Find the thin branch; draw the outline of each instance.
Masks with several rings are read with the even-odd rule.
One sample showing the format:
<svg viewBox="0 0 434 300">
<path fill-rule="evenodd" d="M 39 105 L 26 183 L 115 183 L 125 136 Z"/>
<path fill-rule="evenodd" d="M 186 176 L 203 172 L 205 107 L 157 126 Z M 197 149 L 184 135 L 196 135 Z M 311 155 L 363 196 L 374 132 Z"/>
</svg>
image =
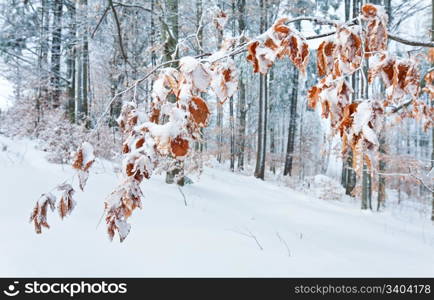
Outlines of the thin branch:
<svg viewBox="0 0 434 300">
<path fill-rule="evenodd" d="M 276 234 L 279 239 L 285 246 L 287 250 L 289 258 L 291 256 L 291 252 L 287 243 L 281 236 L 278 231 L 277 233 L 276 231 Z"/>
<path fill-rule="evenodd" d="M 427 190 L 433 193 L 434 193 L 434 188 L 431 187 L 427 185 L 423 179 L 414 174 L 410 173 L 389 173 L 375 172 L 379 175 L 388 176 L 408 176 L 412 177 L 421 183 Z"/>
<path fill-rule="evenodd" d="M 412 103 L 414 99 L 411 99 L 403 103 L 398 106 L 392 108 L 391 112 L 394 113 L 395 113 L 406 107 L 407 107 Z"/>
<path fill-rule="evenodd" d="M 390 39 L 400 43 L 412 46 L 429 47 L 434 47 L 434 42 L 425 42 L 412 40 L 400 37 L 390 33 L 388 33 L 388 36 Z"/>
<path fill-rule="evenodd" d="M 33 67 L 35 67 L 35 64 L 32 62 L 23 57 L 13 53 L 9 52 L 5 50 L 0 47 L 0 51 L 6 54 L 6 55 L 10 55 L 17 59 L 26 63 Z M 70 81 L 62 76 L 58 73 L 51 70 L 47 68 L 45 68 L 41 66 L 40 69 L 50 74 L 54 74 L 57 76 L 63 81 L 68 84 L 70 84 Z M 34 73 L 31 71 L 30 71 L 30 72 Z"/>
<path fill-rule="evenodd" d="M 188 205 L 187 206 L 187 201 L 185 195 L 179 185 L 178 188 L 178 189 L 183 197 L 185 206 L 187 207 Z"/>
<path fill-rule="evenodd" d="M 129 63 L 128 60 L 126 53 L 124 49 L 122 38 L 122 35 L 120 23 L 118 17 L 117 12 L 113 4 L 113 2 L 112 0 L 108 0 L 110 8 L 112 10 L 116 25 L 117 28 L 118 38 L 119 43 L 121 52 L 124 59 L 126 63 Z"/>
<path fill-rule="evenodd" d="M 155 12 L 150 9 L 147 8 L 139 5 L 133 4 L 134 5 L 128 4 L 117 2 L 113 2 L 114 6 L 120 6 L 128 8 L 136 8 L 144 10 L 150 13 L 155 14 Z"/>
<path fill-rule="evenodd" d="M 110 9 L 110 5 L 106 7 L 103 14 L 100 18 L 96 26 L 91 35 L 92 40 L 93 39 L 95 34 L 102 22 L 105 18 L 107 14 Z"/>
<path fill-rule="evenodd" d="M 241 235 L 254 239 L 257 245 L 261 251 L 264 250 L 262 246 L 256 237 L 249 229 L 245 229 L 248 233 L 243 232 L 236 230 L 230 230 Z"/>
</svg>

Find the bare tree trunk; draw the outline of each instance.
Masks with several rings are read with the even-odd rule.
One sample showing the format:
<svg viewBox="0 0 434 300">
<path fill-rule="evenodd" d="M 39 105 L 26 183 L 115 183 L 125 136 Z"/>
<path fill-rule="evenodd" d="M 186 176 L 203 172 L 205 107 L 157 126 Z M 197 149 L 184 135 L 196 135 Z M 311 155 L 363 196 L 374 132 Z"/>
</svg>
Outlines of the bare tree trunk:
<svg viewBox="0 0 434 300">
<path fill-rule="evenodd" d="M 38 123 L 42 117 L 43 112 L 45 107 L 48 94 L 47 85 L 48 87 L 48 75 L 46 70 L 48 63 L 48 58 L 49 46 L 48 42 L 49 26 L 49 5 L 48 0 L 41 0 L 41 22 L 40 45 L 40 51 L 38 61 L 39 72 L 40 74 L 39 78 L 38 96 L 36 100 L 36 109 L 38 113 L 37 122 Z"/>
<path fill-rule="evenodd" d="M 431 162 L 431 168 L 434 168 L 434 128 L 433 126 L 431 131 L 432 137 L 432 143 Z M 432 0 L 432 24 L 431 33 L 432 37 L 431 38 L 433 42 L 434 40 L 434 0 Z M 434 192 L 432 192 L 432 213 L 431 220 L 434 221 Z M 434 101 L 431 101 L 431 107 L 433 107 L 434 105 Z M 434 67 L 434 63 L 432 66 Z"/>
<path fill-rule="evenodd" d="M 84 111 L 83 107 L 82 76 L 83 72 L 82 57 L 83 47 L 82 49 L 83 27 L 83 19 L 82 21 L 83 12 L 82 14 L 83 8 L 81 0 L 78 4 L 76 13 L 77 23 L 77 44 L 75 56 L 76 60 L 75 65 L 76 65 L 75 72 L 76 70 L 75 79 L 75 122 L 78 123 L 83 119 L 83 113 Z"/>
<path fill-rule="evenodd" d="M 386 177 L 381 174 L 380 173 L 378 180 L 378 188 L 377 207 L 377 211 L 378 211 L 385 206 L 386 192 Z M 386 154 L 386 138 L 384 134 L 384 130 L 380 133 L 379 140 L 379 148 L 380 156 L 382 156 Z M 379 164 L 379 172 L 383 174 L 386 169 L 386 165 L 384 157 L 380 157 Z"/>
<path fill-rule="evenodd" d="M 378 211 L 385 206 L 386 196 L 386 180 L 385 175 L 379 174 L 378 179 L 378 183 L 377 206 L 377 211 Z M 384 134 L 384 130 L 381 130 L 379 138 L 379 150 L 380 154 L 379 165 L 379 169 L 380 173 L 384 173 L 386 169 L 386 164 L 384 156 L 386 153 L 386 138 Z M 384 2 L 385 8 L 389 18 L 389 24 L 392 20 L 391 9 L 391 0 L 385 0 Z M 385 89 L 383 84 L 381 84 L 380 89 L 380 93 L 383 94 Z M 373 4 L 380 4 L 381 1 L 377 1 Z M 383 122 L 385 121 L 383 118 Z"/>
<path fill-rule="evenodd" d="M 222 160 L 223 144 L 223 138 L 224 140 L 223 131 L 223 106 L 218 99 L 216 99 L 217 103 L 217 128 L 218 132 L 217 137 L 217 152 L 218 150 L 217 157 L 217 161 L 222 164 L 223 158 Z M 220 47 L 222 43 L 223 39 L 223 30 L 217 29 L 217 33 L 218 35 L 217 39 L 218 45 L 216 46 Z"/>
<path fill-rule="evenodd" d="M 288 136 L 286 152 L 284 170 L 284 176 L 291 176 L 292 174 L 293 163 L 293 159 L 295 140 L 296 129 L 297 121 L 296 123 L 297 115 L 298 89 L 299 71 L 294 67 L 293 72 L 291 99 L 290 112 L 290 117 L 288 131 Z"/>
<path fill-rule="evenodd" d="M 234 119 L 235 121 L 234 112 L 234 104 L 233 97 L 231 97 L 229 102 L 230 114 L 230 162 L 230 169 L 233 173 L 235 169 L 235 128 Z"/>
<path fill-rule="evenodd" d="M 262 158 L 263 150 L 262 152 L 263 140 L 263 97 L 264 77 L 261 73 L 259 80 L 259 102 L 258 117 L 258 121 L 257 152 L 256 163 L 254 176 L 257 178 L 261 178 L 261 168 Z"/>
<path fill-rule="evenodd" d="M 88 0 L 82 0 L 84 8 L 83 23 L 84 23 L 83 34 L 83 56 L 82 61 L 83 65 L 82 72 L 82 89 L 83 115 L 83 119 L 86 123 L 86 127 L 89 127 L 89 100 L 88 96 L 89 86 L 89 56 L 88 33 L 87 23 L 88 15 Z"/>
<path fill-rule="evenodd" d="M 229 114 L 230 136 L 230 169 L 233 173 L 235 169 L 235 153 L 236 149 L 235 140 L 235 126 L 234 105 L 234 97 L 232 96 L 229 100 Z M 235 15 L 235 0 L 232 0 L 232 15 Z M 232 24 L 232 36 L 235 36 L 235 21 L 233 21 Z"/>
<path fill-rule="evenodd" d="M 76 47 L 77 42 L 76 39 L 76 13 L 75 2 L 72 2 L 67 5 L 67 13 L 69 25 L 69 29 L 67 35 L 68 39 L 67 52 L 66 64 L 67 68 L 67 78 L 69 82 L 67 87 L 68 105 L 68 117 L 71 122 L 75 122 L 75 87 L 76 63 L 75 65 Z"/>
<path fill-rule="evenodd" d="M 275 132 L 273 127 L 271 127 L 270 130 L 270 150 L 271 156 L 270 167 L 270 171 L 274 174 L 276 173 L 276 169 L 275 156 L 276 152 L 275 141 Z"/>
<path fill-rule="evenodd" d="M 178 0 L 166 0 L 166 6 L 167 22 L 167 26 L 163 24 L 164 53 L 164 61 L 168 61 L 178 57 L 178 51 L 177 47 L 179 34 L 178 23 Z M 172 170 L 166 173 L 166 183 L 169 184 L 175 183 L 175 177 L 177 178 L 176 182 L 179 186 L 183 186 L 185 184 L 184 171 L 183 166 L 181 161 L 176 160 L 175 165 Z M 173 99 L 169 99 L 169 101 L 174 102 L 177 100 L 173 97 Z M 177 64 L 173 63 L 171 67 L 177 67 Z"/>
<path fill-rule="evenodd" d="M 244 158 L 245 146 L 246 124 L 246 117 L 247 113 L 246 104 L 246 100 L 245 85 L 243 79 L 240 79 L 239 84 L 239 120 L 238 137 L 239 141 L 238 148 L 238 169 L 240 170 L 244 170 Z"/>
<path fill-rule="evenodd" d="M 244 158 L 245 146 L 246 124 L 246 118 L 247 114 L 246 103 L 246 97 L 245 84 L 244 79 L 240 75 L 239 86 L 238 100 L 239 104 L 239 116 L 238 139 L 238 169 L 243 171 L 244 167 Z M 238 33 L 241 34 L 245 29 L 245 12 L 246 0 L 237 0 L 237 9 L 239 14 L 238 17 Z"/>
<path fill-rule="evenodd" d="M 263 142 L 264 134 L 263 132 L 264 128 L 263 124 L 264 110 L 264 86 L 265 76 L 261 74 L 259 77 L 259 94 L 258 121 L 257 144 L 257 149 L 256 162 L 254 176 L 257 178 L 264 179 L 262 169 L 261 171 L 262 163 L 263 148 L 264 144 Z M 264 1 L 265 0 L 260 0 L 260 32 L 263 32 L 265 27 Z"/>
<path fill-rule="evenodd" d="M 52 2 L 53 18 L 52 43 L 51 44 L 51 76 L 50 81 L 52 90 L 51 93 L 51 106 L 54 108 L 58 108 L 60 104 L 60 66 L 61 50 L 62 28 L 62 20 L 63 0 L 55 0 Z"/>
<path fill-rule="evenodd" d="M 364 164 L 363 162 L 362 179 L 362 199 L 361 208 L 364 209 L 372 209 L 372 196 L 371 171 L 373 170 L 369 170 L 364 158 L 363 157 Z M 362 80 L 361 88 L 361 92 L 363 96 L 362 98 L 366 101 L 369 97 L 369 88 L 368 84 L 363 81 Z M 366 59 L 366 65 L 363 66 L 363 71 L 364 71 L 366 75 L 369 68 L 368 62 Z"/>
<path fill-rule="evenodd" d="M 75 95 L 76 114 L 75 112 L 76 122 L 88 122 L 88 71 L 89 73 L 88 64 L 89 59 L 88 54 L 88 41 L 87 18 L 88 0 L 80 0 L 77 13 L 78 28 L 77 33 L 77 39 L 79 46 L 76 53 L 76 64 L 75 87 L 76 88 Z"/>
</svg>

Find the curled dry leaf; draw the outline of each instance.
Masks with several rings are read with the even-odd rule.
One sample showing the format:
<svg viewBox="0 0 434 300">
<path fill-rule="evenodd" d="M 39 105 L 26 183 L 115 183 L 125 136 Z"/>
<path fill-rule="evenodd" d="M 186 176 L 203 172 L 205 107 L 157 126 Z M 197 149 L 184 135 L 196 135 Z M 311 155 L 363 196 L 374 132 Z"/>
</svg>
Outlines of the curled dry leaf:
<svg viewBox="0 0 434 300">
<path fill-rule="evenodd" d="M 319 46 L 317 52 L 317 63 L 318 75 L 321 77 L 327 75 L 331 73 L 334 67 L 335 63 L 335 54 L 336 44 L 332 41 L 323 41 Z"/>
<path fill-rule="evenodd" d="M 378 52 L 382 52 L 386 51 L 387 47 L 387 38 L 388 40 L 387 29 L 388 17 L 383 7 L 371 4 L 364 4 L 361 9 L 362 17 L 367 23 L 366 27 L 365 50 L 365 56 L 368 57 Z"/>
<path fill-rule="evenodd" d="M 201 92 L 205 92 L 210 84 L 211 80 L 211 76 L 209 71 L 204 64 L 200 63 L 197 59 L 188 56 L 184 57 L 180 60 L 180 69 L 184 77 L 188 79 L 188 81 L 192 83 L 193 87 L 194 88 Z"/>
<path fill-rule="evenodd" d="M 62 194 L 60 200 L 58 204 L 58 211 L 61 218 L 62 219 L 66 216 L 71 214 L 72 210 L 75 208 L 76 204 L 72 197 L 75 192 L 71 185 L 66 183 L 61 185 L 60 185 L 56 188 L 63 193 Z"/>
<path fill-rule="evenodd" d="M 428 61 L 432 64 L 434 64 L 434 48 L 429 48 L 427 53 L 427 57 Z"/>
<path fill-rule="evenodd" d="M 262 35 L 259 40 L 250 42 L 247 46 L 248 55 L 246 59 L 252 63 L 254 72 L 257 73 L 266 74 L 268 70 L 273 64 L 276 58 L 283 58 L 284 56 L 288 56 L 294 65 L 304 74 L 307 66 L 309 55 L 309 48 L 305 39 L 297 30 L 289 28 L 285 23 L 289 20 L 286 18 L 279 18 L 273 25 L 273 26 Z"/>
<path fill-rule="evenodd" d="M 427 93 L 431 101 L 434 100 L 434 70 L 432 71 L 427 73 L 424 77 L 425 83 L 425 87 L 421 90 L 426 93 Z"/>
<path fill-rule="evenodd" d="M 49 207 L 53 212 L 55 208 L 56 198 L 52 193 L 46 193 L 41 195 L 32 211 L 30 218 L 30 222 L 33 222 L 36 234 L 42 234 L 42 227 L 51 228 L 47 222 L 47 213 Z"/>
<path fill-rule="evenodd" d="M 178 95 L 179 91 L 179 85 L 178 83 L 180 75 L 179 71 L 173 68 L 167 67 L 169 68 L 163 68 L 160 72 L 157 79 L 154 81 L 152 93 L 153 102 L 158 106 L 157 104 L 160 104 L 165 101 L 167 97 L 171 94 Z"/>
<path fill-rule="evenodd" d="M 415 62 L 412 60 L 400 60 L 395 58 L 391 58 L 384 56 L 382 56 L 373 60 L 372 66 L 368 72 L 368 82 L 372 83 L 375 78 L 380 74 L 386 88 L 386 94 L 387 98 L 385 103 L 385 107 L 391 104 L 399 104 L 404 97 L 408 95 L 415 99 L 418 97 L 419 91 L 419 72 Z"/>
<path fill-rule="evenodd" d="M 361 39 L 357 33 L 347 26 L 341 26 L 337 28 L 336 38 L 337 40 L 337 46 L 336 50 L 338 55 L 336 63 L 336 68 L 335 72 L 342 73 L 349 73 L 353 72 L 358 69 L 361 65 L 362 61 L 362 54 L 363 52 Z M 339 69 L 336 69 L 338 65 Z"/>
<path fill-rule="evenodd" d="M 134 210 L 142 207 L 141 200 L 143 195 L 139 185 L 140 183 L 134 179 L 128 179 L 109 196 L 105 203 L 107 231 L 111 241 L 117 231 L 121 242 L 125 240 L 130 231 L 131 226 L 126 221 L 131 215 Z"/>
<path fill-rule="evenodd" d="M 218 61 L 213 64 L 211 74 L 212 74 L 211 87 L 217 97 L 222 103 L 234 95 L 237 89 L 238 85 L 238 73 L 233 60 L 229 58 L 227 59 Z"/>
<path fill-rule="evenodd" d="M 91 167 L 95 160 L 94 150 L 92 145 L 88 142 L 84 142 L 76 153 L 74 161 L 72 165 L 77 171 L 79 180 L 80 189 L 83 190 L 86 184 L 89 174 L 89 168 Z"/>
</svg>

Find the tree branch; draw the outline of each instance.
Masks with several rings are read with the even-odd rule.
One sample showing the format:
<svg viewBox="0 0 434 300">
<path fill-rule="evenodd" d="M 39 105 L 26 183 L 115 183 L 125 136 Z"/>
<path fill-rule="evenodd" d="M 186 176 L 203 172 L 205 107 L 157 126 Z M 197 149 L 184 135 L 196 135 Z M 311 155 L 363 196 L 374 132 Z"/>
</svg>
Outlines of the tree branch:
<svg viewBox="0 0 434 300">
<path fill-rule="evenodd" d="M 434 42 L 425 42 L 412 40 L 400 37 L 390 33 L 388 33 L 388 36 L 390 39 L 400 43 L 412 46 L 421 47 L 434 47 Z"/>
<path fill-rule="evenodd" d="M 117 29 L 119 45 L 120 45 L 120 49 L 125 62 L 129 64 L 127 56 L 123 46 L 122 35 L 121 28 L 117 13 L 112 0 L 108 0 L 109 5 L 113 13 Z"/>
<path fill-rule="evenodd" d="M 100 25 L 105 18 L 107 14 L 110 9 L 110 5 L 106 7 L 103 14 L 99 20 L 96 26 L 91 35 L 91 38 L 94 38 L 94 36 Z"/>
</svg>

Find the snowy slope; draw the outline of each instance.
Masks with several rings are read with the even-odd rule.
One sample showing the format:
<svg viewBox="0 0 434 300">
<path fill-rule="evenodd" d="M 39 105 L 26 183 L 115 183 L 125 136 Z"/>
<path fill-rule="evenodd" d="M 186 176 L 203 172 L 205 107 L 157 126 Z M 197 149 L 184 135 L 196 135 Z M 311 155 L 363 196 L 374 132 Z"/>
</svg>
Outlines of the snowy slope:
<svg viewBox="0 0 434 300">
<path fill-rule="evenodd" d="M 36 150 L 33 142 L 12 140 L 0 136 L 0 276 L 298 276 L 434 276 L 434 226 L 427 220 L 416 220 L 409 222 L 386 213 L 361 212 L 357 204 L 327 201 L 314 199 L 285 187 L 220 170 L 207 168 L 199 182 L 183 188 L 189 205 L 185 208 L 182 196 L 175 186 L 165 184 L 161 176 L 142 184 L 145 195 L 143 210 L 135 213 L 131 219 L 132 231 L 124 243 L 108 241 L 103 223 L 97 228 L 106 195 L 115 187 L 117 180 L 110 163 L 98 163 L 89 179 L 86 191 L 75 194 L 78 205 L 71 216 L 62 221 L 52 213 L 47 221 L 52 227 L 37 236 L 28 220 L 31 209 L 40 194 L 46 192 L 72 174 L 69 167 L 50 164 L 45 161 L 44 154 Z M 8 151 L 1 151 L 2 144 L 7 145 Z"/>
</svg>

